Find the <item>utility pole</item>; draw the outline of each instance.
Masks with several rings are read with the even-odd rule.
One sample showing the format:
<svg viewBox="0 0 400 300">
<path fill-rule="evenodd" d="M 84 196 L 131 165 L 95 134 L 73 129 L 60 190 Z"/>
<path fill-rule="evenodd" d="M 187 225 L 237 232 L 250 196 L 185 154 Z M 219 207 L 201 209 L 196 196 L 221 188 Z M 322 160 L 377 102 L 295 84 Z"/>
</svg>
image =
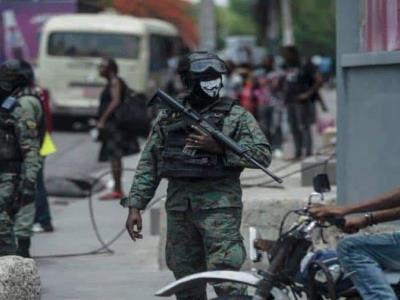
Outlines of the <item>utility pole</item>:
<svg viewBox="0 0 400 300">
<path fill-rule="evenodd" d="M 200 35 L 200 50 L 215 51 L 216 49 L 216 27 L 215 6 L 213 0 L 202 0 L 200 4 L 200 16 L 199 20 L 200 24 L 199 23 Z"/>
<path fill-rule="evenodd" d="M 279 17 L 279 0 L 270 0 L 269 2 L 268 13 L 268 19 L 269 21 L 266 36 L 267 34 L 267 39 L 269 51 L 272 54 L 277 54 L 279 47 L 280 18 Z"/>
<path fill-rule="evenodd" d="M 294 45 L 295 43 L 293 30 L 293 26 L 291 8 L 291 0 L 281 0 L 281 11 L 282 25 L 282 29 L 283 45 L 285 46 Z"/>
</svg>

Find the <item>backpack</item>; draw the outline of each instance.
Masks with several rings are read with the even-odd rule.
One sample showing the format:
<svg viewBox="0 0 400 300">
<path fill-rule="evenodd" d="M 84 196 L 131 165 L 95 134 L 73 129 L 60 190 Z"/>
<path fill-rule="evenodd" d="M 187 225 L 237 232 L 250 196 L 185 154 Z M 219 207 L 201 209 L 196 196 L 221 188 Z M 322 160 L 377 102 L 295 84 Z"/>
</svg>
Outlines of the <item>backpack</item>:
<svg viewBox="0 0 400 300">
<path fill-rule="evenodd" d="M 150 131 L 151 125 L 151 120 L 148 114 L 146 104 L 146 96 L 142 93 L 138 93 L 133 90 L 124 84 L 125 88 L 125 92 L 122 101 L 116 109 L 114 113 L 117 126 L 121 129 L 129 133 L 134 136 L 139 136 L 146 137 Z"/>
</svg>

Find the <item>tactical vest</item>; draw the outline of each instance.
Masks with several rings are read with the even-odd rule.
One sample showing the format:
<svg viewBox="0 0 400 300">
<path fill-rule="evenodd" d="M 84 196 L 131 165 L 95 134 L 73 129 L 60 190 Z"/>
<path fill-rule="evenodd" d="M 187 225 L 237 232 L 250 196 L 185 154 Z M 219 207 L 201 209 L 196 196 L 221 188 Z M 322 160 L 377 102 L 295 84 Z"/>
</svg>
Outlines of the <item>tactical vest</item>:
<svg viewBox="0 0 400 300">
<path fill-rule="evenodd" d="M 159 152 L 158 176 L 165 178 L 184 178 L 188 179 L 197 178 L 211 178 L 234 177 L 239 177 L 243 169 L 241 168 L 230 168 L 225 166 L 223 160 L 223 155 L 219 154 L 208 153 L 200 150 L 196 150 L 191 154 L 184 151 L 187 136 L 191 133 L 190 123 L 189 125 L 182 116 L 173 113 L 161 120 L 159 124 L 162 137 L 162 146 Z M 206 111 L 201 112 L 202 117 L 212 123 L 220 130 L 222 130 L 224 118 L 230 111 L 235 104 L 234 100 L 227 98 L 221 98 L 218 102 Z"/>
<path fill-rule="evenodd" d="M 19 173 L 20 171 L 22 160 L 22 156 L 15 132 L 16 126 L 16 121 L 12 114 L 12 112 L 18 104 L 17 99 L 13 97 L 9 97 L 1 104 L 0 109 L 0 168 L 1 172 Z"/>
</svg>

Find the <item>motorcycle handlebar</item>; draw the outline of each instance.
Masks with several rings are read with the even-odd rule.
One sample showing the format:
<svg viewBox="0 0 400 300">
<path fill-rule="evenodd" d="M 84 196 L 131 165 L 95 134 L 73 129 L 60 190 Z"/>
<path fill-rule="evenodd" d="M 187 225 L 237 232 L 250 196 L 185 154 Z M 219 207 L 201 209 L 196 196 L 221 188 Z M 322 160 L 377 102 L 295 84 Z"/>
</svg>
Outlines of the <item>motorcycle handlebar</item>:
<svg viewBox="0 0 400 300">
<path fill-rule="evenodd" d="M 330 217 L 322 219 L 331 226 L 334 226 L 340 229 L 344 228 L 346 222 L 345 218 L 341 217 Z M 309 213 L 308 209 L 303 209 L 305 210 L 300 210 L 296 211 L 297 213 L 306 215 L 310 217 L 314 220 L 319 220 L 313 216 Z"/>
<path fill-rule="evenodd" d="M 327 222 L 331 225 L 338 227 L 340 229 L 344 228 L 346 222 L 345 218 L 341 217 L 331 217 L 327 219 L 326 218 L 326 223 Z"/>
<path fill-rule="evenodd" d="M 330 226 L 334 226 L 340 229 L 344 228 L 346 223 L 346 222 L 345 218 L 341 217 L 332 217 L 334 216 L 326 218 L 320 219 L 321 221 L 322 220 L 329 224 Z M 309 206 L 302 210 L 297 210 L 296 213 L 306 215 L 309 217 L 310 217 L 315 220 L 319 220 L 319 219 L 315 218 L 315 216 L 310 214 L 309 210 L 311 206 Z"/>
</svg>

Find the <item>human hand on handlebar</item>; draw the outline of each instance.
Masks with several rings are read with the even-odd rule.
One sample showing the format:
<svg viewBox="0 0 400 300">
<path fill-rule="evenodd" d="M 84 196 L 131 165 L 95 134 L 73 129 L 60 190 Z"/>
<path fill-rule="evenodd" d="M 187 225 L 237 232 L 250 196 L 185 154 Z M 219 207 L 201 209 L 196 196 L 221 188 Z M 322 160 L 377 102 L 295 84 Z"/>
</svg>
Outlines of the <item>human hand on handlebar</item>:
<svg viewBox="0 0 400 300">
<path fill-rule="evenodd" d="M 311 207 L 309 211 L 312 216 L 317 219 L 325 221 L 331 218 L 342 218 L 346 215 L 346 211 L 341 207 L 334 205 L 316 205 Z M 353 217 L 345 218 L 345 223 L 340 228 L 343 232 L 351 234 L 357 232 L 361 229 L 368 227 L 369 221 L 364 215 L 360 217 Z"/>
<path fill-rule="evenodd" d="M 361 217 L 356 217 L 346 218 L 346 222 L 343 228 L 341 228 L 343 232 L 348 233 L 350 234 L 355 233 L 362 229 L 366 228 L 369 224 L 369 220 L 364 216 L 359 216 Z"/>
<path fill-rule="evenodd" d="M 340 218 L 344 216 L 346 214 L 344 209 L 341 207 L 334 205 L 316 205 L 312 207 L 311 207 L 309 211 L 310 213 L 314 218 L 322 220 L 334 217 L 335 218 Z"/>
</svg>

